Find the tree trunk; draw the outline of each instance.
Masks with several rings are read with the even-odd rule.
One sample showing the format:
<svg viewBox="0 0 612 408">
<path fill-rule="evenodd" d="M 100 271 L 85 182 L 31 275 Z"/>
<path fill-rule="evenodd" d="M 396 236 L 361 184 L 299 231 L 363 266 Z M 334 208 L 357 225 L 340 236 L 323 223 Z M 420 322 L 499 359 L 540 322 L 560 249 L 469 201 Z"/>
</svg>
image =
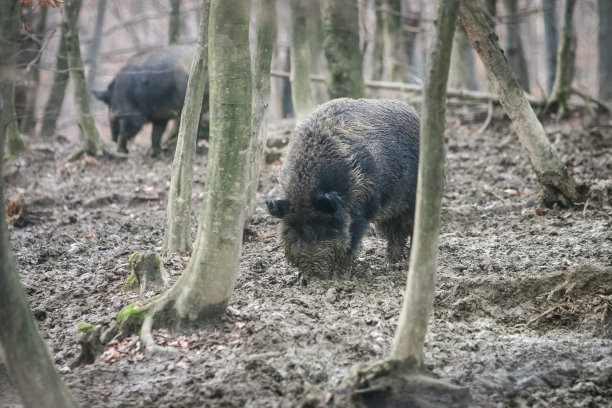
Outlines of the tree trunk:
<svg viewBox="0 0 612 408">
<path fill-rule="evenodd" d="M 37 331 L 34 319 L 19 280 L 12 251 L 10 245 L 6 217 L 3 168 L 4 148 L 7 132 L 4 120 L 5 107 L 12 106 L 12 94 L 9 99 L 3 91 L 0 95 L 0 201 L 1 205 L 0 224 L 0 359 L 6 367 L 9 376 L 20 394 L 25 407 L 32 408 L 77 407 L 75 400 L 61 380 L 55 368 L 49 350 Z M 14 15 L 8 13 L 9 3 L 15 8 L 17 0 L 13 2 L 1 2 L 2 16 Z M 4 79 L 4 64 L 0 86 L 3 90 L 9 82 L 12 90 L 12 83 Z M 19 23 L 18 16 L 15 21 Z"/>
<path fill-rule="evenodd" d="M 446 92 L 452 44 L 460 1 L 456 0 L 440 0 L 426 62 L 424 97 L 420 131 L 419 172 L 418 180 L 414 230 L 406 292 L 393 344 L 390 358 L 401 362 L 403 366 L 418 368 L 422 367 L 424 358 L 423 350 L 428 323 L 433 307 L 436 275 L 441 203 L 444 181 L 444 141 Z"/>
<path fill-rule="evenodd" d="M 79 126 L 83 140 L 83 150 L 87 153 L 93 156 L 101 156 L 104 152 L 104 147 L 96 128 L 93 118 L 90 112 L 89 102 L 80 50 L 80 44 L 78 32 L 78 18 L 82 2 L 82 0 L 66 0 L 62 28 L 62 33 L 65 37 L 68 59 L 68 63 L 70 70 L 70 77 L 73 83 L 76 114 L 76 120 Z"/>
<path fill-rule="evenodd" d="M 268 108 L 270 100 L 270 72 L 272 56 L 276 34 L 276 19 L 275 0 L 256 0 L 253 4 L 255 16 L 256 40 L 256 47 L 255 52 L 251 59 L 252 91 L 251 141 L 249 149 L 251 153 L 249 161 L 249 169 L 247 199 L 245 222 L 249 222 L 253 215 L 256 204 L 256 197 L 259 184 L 260 167 L 263 157 L 267 136 L 267 128 L 269 112 Z"/>
<path fill-rule="evenodd" d="M 405 56 L 405 50 L 403 42 L 403 37 L 401 19 L 401 0 L 382 0 L 382 9 L 381 13 L 382 21 L 383 47 L 383 63 L 382 80 L 385 81 L 407 82 L 407 76 L 403 74 L 406 68 L 407 60 Z"/>
<path fill-rule="evenodd" d="M 477 90 L 478 87 L 475 76 L 474 59 L 473 51 L 466 34 L 460 27 L 458 27 L 454 37 L 451 58 L 451 67 L 450 71 L 451 77 L 451 82 L 453 87 L 459 89 Z"/>
<path fill-rule="evenodd" d="M 191 234 L 191 200 L 194 162 L 196 149 L 197 133 L 207 78 L 208 46 L 208 28 L 210 0 L 204 0 L 196 49 L 191 66 L 184 106 L 181 115 L 178 136 L 173 164 L 171 183 L 168 196 L 168 203 L 165 229 L 161 255 L 165 256 L 180 251 L 186 252 L 191 250 L 192 241 Z"/>
<path fill-rule="evenodd" d="M 558 38 L 558 32 L 556 10 L 556 0 L 542 0 L 543 15 L 545 38 L 546 71 L 546 85 L 547 94 L 551 95 L 555 78 L 557 60 Z"/>
<path fill-rule="evenodd" d="M 291 12 L 291 49 L 290 53 L 291 59 L 290 65 L 291 71 L 291 80 L 292 100 L 295 113 L 297 120 L 300 121 L 306 117 L 314 107 L 310 86 L 311 60 L 310 50 L 308 38 L 308 16 L 306 4 L 300 0 L 290 0 Z"/>
<path fill-rule="evenodd" d="M 563 22 L 561 33 L 561 41 L 558 48 L 555 79 L 550 97 L 548 99 L 545 111 L 550 112 L 561 113 L 565 112 L 567 105 L 567 101 L 571 93 L 571 85 L 573 73 L 572 67 L 573 63 L 572 47 L 573 33 L 572 23 L 575 0 L 566 0 L 565 4 Z"/>
<path fill-rule="evenodd" d="M 0 96 L 4 105 L 0 107 L 0 121 L 1 131 L 6 133 L 8 141 L 8 154 L 15 155 L 25 151 L 25 145 L 20 137 L 15 109 L 14 98 L 14 88 L 16 65 L 17 44 L 19 39 L 19 33 L 21 18 L 21 7 L 19 1 L 15 0 L 5 0 L 0 3 Z"/>
<path fill-rule="evenodd" d="M 94 33 L 88 50 L 89 68 L 87 80 L 87 89 L 91 92 L 95 83 L 95 79 L 97 74 L 100 49 L 103 31 L 105 13 L 106 11 L 107 0 L 98 0 L 98 3 Z"/>
<path fill-rule="evenodd" d="M 180 37 L 180 29 L 181 21 L 180 6 L 181 0 L 170 0 L 171 5 L 171 9 L 169 23 L 169 32 L 168 43 L 170 44 L 177 43 Z"/>
<path fill-rule="evenodd" d="M 487 69 L 491 83 L 499 97 L 501 103 L 514 125 L 521 144 L 527 155 L 533 169 L 543 190 L 543 200 L 546 205 L 550 206 L 556 203 L 567 206 L 579 200 L 574 180 L 570 177 L 554 146 L 549 142 L 543 129 L 511 69 L 500 48 L 488 18 L 477 0 L 463 0 L 462 6 L 460 10 L 460 21 L 467 33 L 472 45 L 480 56 Z"/>
<path fill-rule="evenodd" d="M 610 40 L 612 37 L 612 2 L 609 0 L 598 0 L 599 27 L 598 32 L 598 51 L 599 95 L 600 99 L 605 100 L 612 100 L 612 50 L 610 44 Z"/>
<path fill-rule="evenodd" d="M 520 18 L 518 15 L 518 0 L 504 0 L 505 9 L 508 16 L 508 20 L 506 26 L 506 45 L 505 49 L 508 60 L 513 72 L 518 76 L 519 82 L 525 91 L 529 92 L 529 78 L 527 66 L 527 63 L 522 45 L 520 23 L 521 23 Z"/>
<path fill-rule="evenodd" d="M 225 311 L 237 280 L 241 255 L 247 185 L 250 140 L 251 136 L 251 89 L 249 43 L 249 24 L 250 2 L 242 0 L 212 0 L 210 5 L 209 44 L 210 116 L 210 140 L 204 197 L 193 254 L 186 269 L 180 278 L 168 292 L 149 306 L 143 325 L 143 339 L 149 348 L 155 350 L 155 346 L 150 338 L 150 329 L 154 327 L 186 328 L 199 326 L 208 321 L 219 319 Z"/>
<path fill-rule="evenodd" d="M 363 55 L 363 77 L 365 81 L 374 79 L 374 52 L 376 37 L 376 15 L 375 0 L 365 0 L 358 2 L 359 7 L 360 25 L 360 48 Z"/>
<path fill-rule="evenodd" d="M 29 8 L 22 10 L 22 24 L 27 32 L 21 38 L 17 60 L 17 65 L 19 80 L 22 84 L 15 87 L 15 91 L 16 95 L 15 100 L 17 115 L 20 122 L 20 131 L 24 134 L 30 134 L 36 125 L 36 107 L 39 84 L 40 71 L 38 67 L 41 51 L 41 47 L 44 41 L 44 34 L 46 23 L 47 11 L 47 7 L 41 7 L 39 11 Z M 17 96 L 18 88 L 23 89 L 23 109 L 19 109 L 19 104 Z"/>
<path fill-rule="evenodd" d="M 321 4 L 321 0 L 310 0 L 307 2 L 308 24 L 308 32 L 309 46 L 311 61 L 310 66 L 311 70 L 311 74 L 316 75 L 323 74 L 326 70 L 326 62 L 323 50 L 323 26 Z M 322 103 L 326 102 L 329 98 L 325 84 L 320 82 L 310 82 L 312 100 L 315 106 Z"/>
<path fill-rule="evenodd" d="M 327 81 L 329 97 L 333 99 L 342 97 L 359 98 L 364 97 L 364 87 L 362 71 L 362 57 L 359 47 L 358 9 L 356 0 L 326 0 L 324 11 L 324 49 L 328 64 L 329 77 Z"/>
<path fill-rule="evenodd" d="M 69 78 L 68 61 L 68 57 L 66 51 L 66 42 L 62 26 L 62 31 L 60 35 L 60 40 L 59 47 L 56 58 L 56 62 L 52 86 L 48 100 L 44 108 L 40 136 L 44 138 L 49 138 L 54 135 L 58 118 L 60 114 Z"/>
</svg>

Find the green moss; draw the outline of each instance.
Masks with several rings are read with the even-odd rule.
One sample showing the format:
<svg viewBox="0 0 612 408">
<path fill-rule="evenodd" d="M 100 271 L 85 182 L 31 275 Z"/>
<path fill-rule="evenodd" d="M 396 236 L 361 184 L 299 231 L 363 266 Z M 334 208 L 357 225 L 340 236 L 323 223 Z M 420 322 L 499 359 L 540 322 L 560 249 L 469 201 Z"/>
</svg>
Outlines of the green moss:
<svg viewBox="0 0 612 408">
<path fill-rule="evenodd" d="M 154 260 L 156 266 L 159 267 L 161 266 L 161 262 L 159 258 L 155 257 Z"/>
<path fill-rule="evenodd" d="M 128 262 L 132 263 L 132 262 L 136 256 L 140 255 L 140 253 L 139 252 L 135 252 L 131 254 L 130 254 L 128 258 Z"/>
<path fill-rule="evenodd" d="M 80 323 L 77 328 L 77 332 L 82 332 L 87 333 L 91 332 L 95 330 L 95 328 L 92 324 L 86 323 Z"/>
<path fill-rule="evenodd" d="M 137 285 L 137 278 L 133 271 L 132 271 L 126 280 L 125 284 L 124 285 L 125 288 L 132 289 Z"/>
<path fill-rule="evenodd" d="M 146 316 L 146 309 L 141 309 L 141 305 L 138 301 L 129 305 L 119 312 L 117 316 L 117 324 L 122 328 L 121 332 L 135 332 L 142 324 Z"/>
</svg>

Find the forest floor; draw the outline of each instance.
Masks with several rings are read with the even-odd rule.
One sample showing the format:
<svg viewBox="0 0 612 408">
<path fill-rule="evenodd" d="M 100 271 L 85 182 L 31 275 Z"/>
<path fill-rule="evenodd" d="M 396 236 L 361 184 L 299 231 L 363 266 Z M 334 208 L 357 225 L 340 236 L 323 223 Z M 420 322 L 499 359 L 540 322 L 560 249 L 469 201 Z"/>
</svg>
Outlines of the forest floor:
<svg viewBox="0 0 612 408">
<path fill-rule="evenodd" d="M 141 131 L 126 159 L 90 159 L 76 165 L 65 160 L 78 145 L 60 136 L 48 144 L 32 139 L 29 153 L 10 161 L 5 169 L 8 200 L 23 195 L 28 213 L 25 225 L 9 227 L 19 273 L 43 338 L 47 341 L 62 376 L 83 407 L 294 407 L 314 390 L 334 390 L 356 363 L 371 363 L 385 357 L 390 350 L 404 294 L 406 269 L 385 266 L 385 242 L 370 232 L 364 240 L 352 280 L 299 282 L 297 271 L 286 264 L 277 240 L 276 221 L 264 211 L 263 199 L 275 196 L 280 159 L 266 165 L 262 174 L 258 208 L 245 236 L 239 280 L 223 321 L 192 333 L 155 332 L 157 342 L 178 349 L 175 356 L 159 357 L 144 354 L 136 337 L 112 342 L 96 363 L 70 368 L 79 351 L 74 333 L 82 321 L 107 327 L 123 307 L 141 297 L 125 287 L 130 253 L 161 250 L 172 159 L 171 151 L 156 159 L 148 158 L 149 134 Z M 457 110 L 447 120 L 446 147 L 447 161 L 435 303 L 426 343 L 426 369 L 431 375 L 469 388 L 476 407 L 612 407 L 612 127 L 591 125 L 580 112 L 568 120 L 544 125 L 547 132 L 577 180 L 594 185 L 592 198 L 571 208 L 542 208 L 538 200 L 536 179 L 508 121 L 499 114 L 482 134 L 476 133 L 484 119 Z M 206 155 L 198 155 L 195 173 L 192 228 L 195 234 L 205 176 Z M 19 407 L 20 401 L 0 368 L 0 407 Z M 176 255 L 164 263 L 174 280 L 187 264 L 188 255 Z"/>
</svg>

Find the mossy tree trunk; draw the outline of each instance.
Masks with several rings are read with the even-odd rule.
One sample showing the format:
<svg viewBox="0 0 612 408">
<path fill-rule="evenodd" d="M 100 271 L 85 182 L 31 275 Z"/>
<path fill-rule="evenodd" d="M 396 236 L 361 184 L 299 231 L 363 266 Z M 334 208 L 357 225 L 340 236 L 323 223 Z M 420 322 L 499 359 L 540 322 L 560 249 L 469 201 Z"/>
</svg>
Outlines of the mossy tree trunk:
<svg viewBox="0 0 612 408">
<path fill-rule="evenodd" d="M 608 0 L 598 0 L 598 7 L 599 24 L 598 33 L 598 62 L 599 84 L 599 97 L 604 100 L 612 100 L 612 48 L 610 45 L 610 40 L 612 37 L 612 2 Z"/>
<path fill-rule="evenodd" d="M 5 0 L 0 3 L 0 95 L 3 103 L 0 107 L 0 125 L 2 128 L 1 132 L 6 132 L 6 138 L 8 141 L 8 154 L 15 155 L 25 151 L 25 145 L 20 137 L 15 109 L 14 98 L 14 87 L 16 68 L 16 61 L 17 45 L 19 40 L 21 16 L 21 7 L 18 0 Z"/>
<path fill-rule="evenodd" d="M 0 359 L 6 367 L 9 377 L 21 396 L 25 408 L 77 407 L 76 402 L 60 378 L 54 366 L 50 352 L 38 332 L 29 306 L 19 280 L 12 250 L 10 246 L 8 229 L 5 214 L 4 182 L 3 169 L 4 146 L 8 128 L 2 123 L 0 130 L 0 260 Z M 0 95 L 0 111 L 4 112 L 6 106 L 12 105 L 12 99 L 7 100 L 3 91 Z M 6 11 L 7 0 L 0 7 Z M 6 81 L 2 80 L 1 85 L 4 89 Z M 9 14 L 0 14 L 5 17 Z"/>
<path fill-rule="evenodd" d="M 191 251 L 192 240 L 191 235 L 191 201 L 193 174 L 196 146 L 197 132 L 207 79 L 208 47 L 208 29 L 210 0 L 203 0 L 203 6 L 197 43 L 195 54 L 191 66 L 184 106 L 182 111 L 179 128 L 178 137 L 173 164 L 171 183 L 168 198 L 166 224 L 161 254 L 165 256 L 178 251 Z"/>
<path fill-rule="evenodd" d="M 61 111 L 69 78 L 68 61 L 65 36 L 63 33 L 63 25 L 60 35 L 59 46 L 56 58 L 56 62 L 52 86 L 47 102 L 44 108 L 41 128 L 40 131 L 40 136 L 44 138 L 52 137 L 55 132 L 57 121 Z"/>
<path fill-rule="evenodd" d="M 209 321 L 219 319 L 224 313 L 235 286 L 239 270 L 244 222 L 251 134 L 251 82 L 249 46 L 249 24 L 250 2 L 242 0 L 211 0 L 208 36 L 209 42 L 210 113 L 210 143 L 203 202 L 193 254 L 183 274 L 168 292 L 147 307 L 141 335 L 148 348 L 154 351 L 156 347 L 151 338 L 150 330 L 155 327 L 184 328 L 198 327 Z"/>
<path fill-rule="evenodd" d="M 47 7 L 42 7 L 37 10 L 30 8 L 22 9 L 22 23 L 26 32 L 21 38 L 19 48 L 19 54 L 17 60 L 17 65 L 23 93 L 22 104 L 22 111 L 19 106 L 16 94 L 16 109 L 20 125 L 20 132 L 24 134 L 30 134 L 36 125 L 37 121 L 36 112 L 37 99 L 40 80 L 39 60 L 42 46 L 44 42 L 44 36 L 47 14 Z"/>
<path fill-rule="evenodd" d="M 558 41 L 558 28 L 556 12 L 556 0 L 542 0 L 543 16 L 545 39 L 546 72 L 546 90 L 548 95 L 551 95 L 555 78 L 556 72 Z"/>
<path fill-rule="evenodd" d="M 572 23 L 575 0 L 565 0 L 565 4 L 563 18 L 563 23 L 561 31 L 561 38 L 557 54 L 557 58 L 555 80 L 545 108 L 547 112 L 561 113 L 565 112 L 567 105 L 567 101 L 572 91 L 571 86 L 573 71 L 573 57 L 572 50 L 573 30 Z"/>
<path fill-rule="evenodd" d="M 460 1 L 456 0 L 441 0 L 438 4 L 436 19 L 434 23 L 433 37 L 428 49 L 424 82 L 423 103 L 420 132 L 419 171 L 417 186 L 417 197 L 415 213 L 415 223 L 406 291 L 390 357 L 400 362 L 403 367 L 422 368 L 424 356 L 423 350 L 426 332 L 433 305 L 436 276 L 441 204 L 444 180 L 444 141 L 446 94 L 452 44 Z"/>
<path fill-rule="evenodd" d="M 180 37 L 180 27 L 181 19 L 180 6 L 181 0 L 170 0 L 171 5 L 171 9 L 169 23 L 169 32 L 168 43 L 170 44 L 177 43 Z"/>
<path fill-rule="evenodd" d="M 88 51 L 89 67 L 87 79 L 87 88 L 90 92 L 93 88 L 97 74 L 100 49 L 103 33 L 104 21 L 106 12 L 107 0 L 98 0 L 98 3 L 96 15 L 96 21 L 93 36 Z"/>
<path fill-rule="evenodd" d="M 551 206 L 555 203 L 567 206 L 579 200 L 574 180 L 570 177 L 554 146 L 549 142 L 543 129 L 510 67 L 500 47 L 488 17 L 477 0 L 463 0 L 462 6 L 460 10 L 460 21 L 467 33 L 472 45 L 479 55 L 487 69 L 490 81 L 495 91 L 499 96 L 501 104 L 514 125 L 521 144 L 526 153 L 543 191 L 542 199 L 545 205 Z"/>
<path fill-rule="evenodd" d="M 306 117 L 314 107 L 310 84 L 311 60 L 308 31 L 308 9 L 306 3 L 301 0 L 290 0 L 291 14 L 291 23 L 290 30 L 291 44 L 290 59 L 292 100 L 295 114 L 298 121 L 300 121 Z"/>
<path fill-rule="evenodd" d="M 266 143 L 271 89 L 270 72 L 274 42 L 276 35 L 276 19 L 275 0 L 254 0 L 253 5 L 255 20 L 256 46 L 254 54 L 251 58 L 252 90 L 252 103 L 251 132 L 249 168 L 247 199 L 245 222 L 249 222 L 253 215 L 256 204 L 256 195 L 259 183 L 260 166 L 263 159 L 264 149 Z"/>
<path fill-rule="evenodd" d="M 520 18 L 518 15 L 518 0 L 504 0 L 504 4 L 508 19 L 506 26 L 506 44 L 505 51 L 512 70 L 518 77 L 519 82 L 525 91 L 529 92 L 529 78 L 526 59 L 521 39 Z"/>
<path fill-rule="evenodd" d="M 475 74 L 474 57 L 471 45 L 464 30 L 458 27 L 454 37 L 451 59 L 451 66 L 450 73 L 452 86 L 459 89 L 477 90 L 478 86 L 476 81 Z"/>
<path fill-rule="evenodd" d="M 328 65 L 328 73 L 327 86 L 330 99 L 343 97 L 360 98 L 364 96 L 364 85 L 362 71 L 363 62 L 359 46 L 359 29 L 358 8 L 356 0 L 325 0 L 324 13 L 324 49 Z"/>
<path fill-rule="evenodd" d="M 74 90 L 74 97 L 77 120 L 83 141 L 83 151 L 93 156 L 101 156 L 104 152 L 104 147 L 96 128 L 94 120 L 90 112 L 89 101 L 86 85 L 83 64 L 80 49 L 80 44 L 78 32 L 78 18 L 82 2 L 82 0 L 66 0 L 62 25 L 62 33 L 65 37 L 70 75 Z"/>
</svg>

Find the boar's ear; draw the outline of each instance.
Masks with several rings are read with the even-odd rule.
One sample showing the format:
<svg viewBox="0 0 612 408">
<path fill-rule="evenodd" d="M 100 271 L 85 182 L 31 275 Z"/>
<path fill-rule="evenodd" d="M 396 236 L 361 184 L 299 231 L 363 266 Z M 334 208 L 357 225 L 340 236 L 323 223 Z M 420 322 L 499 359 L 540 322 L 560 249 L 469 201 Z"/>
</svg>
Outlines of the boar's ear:
<svg viewBox="0 0 612 408">
<path fill-rule="evenodd" d="M 288 200 L 266 200 L 266 204 L 269 212 L 271 215 L 279 218 L 283 218 L 289 210 L 290 204 Z"/>
<path fill-rule="evenodd" d="M 320 194 L 312 198 L 312 202 L 313 206 L 319 211 L 331 214 L 335 214 L 340 207 L 342 206 L 343 202 L 342 198 L 338 194 L 337 192 L 328 192 L 330 193 Z"/>
<path fill-rule="evenodd" d="M 98 99 L 102 101 L 108 105 L 110 105 L 110 94 L 109 90 L 100 91 L 96 90 L 92 90 L 93 95 Z"/>
</svg>

